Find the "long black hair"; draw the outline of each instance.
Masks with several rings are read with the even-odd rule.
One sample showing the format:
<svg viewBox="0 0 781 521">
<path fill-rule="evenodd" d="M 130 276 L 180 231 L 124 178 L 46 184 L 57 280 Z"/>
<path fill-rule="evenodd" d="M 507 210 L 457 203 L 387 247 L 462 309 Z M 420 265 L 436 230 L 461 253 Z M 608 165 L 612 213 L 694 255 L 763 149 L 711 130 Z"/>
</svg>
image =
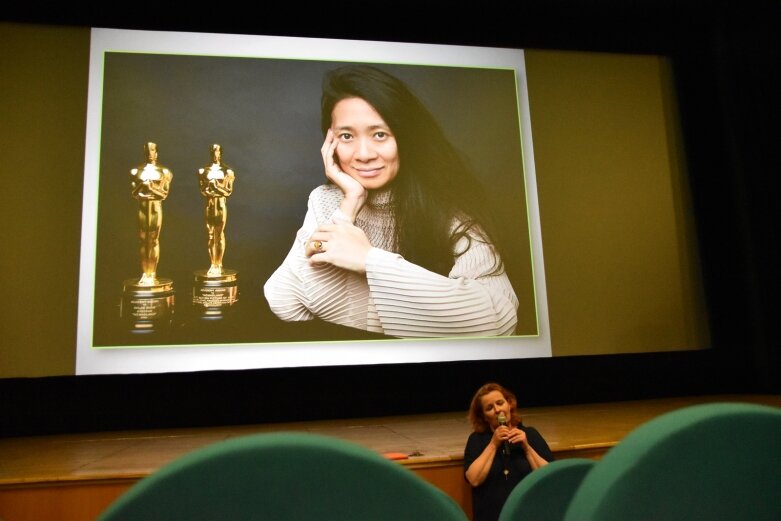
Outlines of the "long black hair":
<svg viewBox="0 0 781 521">
<path fill-rule="evenodd" d="M 396 139 L 400 161 L 399 173 L 390 185 L 396 232 L 395 243 L 400 254 L 409 261 L 446 276 L 452 268 L 455 258 L 467 251 L 474 240 L 486 242 L 494 248 L 494 274 L 503 271 L 493 222 L 483 189 L 445 135 L 431 113 L 401 80 L 373 66 L 363 65 L 348 65 L 329 72 L 324 76 L 321 103 L 321 124 L 324 135 L 330 127 L 333 108 L 341 100 L 354 97 L 363 99 L 375 109 L 389 127 Z M 461 238 L 467 238 L 467 247 L 455 252 L 456 245 Z M 458 225 L 452 230 L 454 221 Z"/>
</svg>

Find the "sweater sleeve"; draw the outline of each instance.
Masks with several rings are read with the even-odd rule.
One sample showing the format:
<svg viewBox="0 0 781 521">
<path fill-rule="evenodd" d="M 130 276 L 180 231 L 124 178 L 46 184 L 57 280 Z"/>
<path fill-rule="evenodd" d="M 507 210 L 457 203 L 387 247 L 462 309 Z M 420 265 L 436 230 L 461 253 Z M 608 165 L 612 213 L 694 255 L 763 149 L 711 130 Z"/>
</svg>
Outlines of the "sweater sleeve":
<svg viewBox="0 0 781 521">
<path fill-rule="evenodd" d="M 447 278 L 407 261 L 397 254 L 375 248 L 370 249 L 366 264 L 366 274 L 374 310 L 370 310 L 369 325 L 376 316 L 385 334 L 400 337 L 427 337 L 463 335 L 480 336 L 513 335 L 516 326 L 518 301 L 506 273 L 490 274 L 495 264 L 491 245 L 473 238 L 466 252 L 459 256 Z M 456 246 L 461 251 L 468 245 L 464 242 Z"/>
<path fill-rule="evenodd" d="M 516 327 L 518 301 L 506 273 L 492 274 L 495 258 L 492 246 L 476 238 L 462 238 L 455 250 L 465 252 L 457 258 L 448 276 L 438 274 L 405 260 L 401 255 L 374 247 L 368 251 L 365 275 L 341 269 L 329 264 L 310 265 L 305 253 L 306 243 L 319 224 L 346 219 L 338 209 L 338 203 L 322 204 L 331 192 L 317 191 L 310 196 L 305 219 L 286 258 L 264 285 L 264 294 L 273 313 L 285 321 L 311 320 L 316 317 L 329 322 L 402 338 L 417 338 L 451 336 L 489 336 L 512 335 Z"/>
<path fill-rule="evenodd" d="M 341 269 L 329 264 L 311 265 L 305 253 L 306 243 L 318 226 L 318 210 L 311 196 L 304 222 L 297 232 L 294 242 L 284 261 L 275 271 L 264 285 L 264 293 L 272 312 L 284 321 L 298 321 L 311 320 L 317 318 L 339 324 L 366 330 L 366 314 L 368 295 L 361 287 L 361 276 Z M 339 211 L 332 213 L 332 218 L 337 219 L 341 215 Z"/>
</svg>

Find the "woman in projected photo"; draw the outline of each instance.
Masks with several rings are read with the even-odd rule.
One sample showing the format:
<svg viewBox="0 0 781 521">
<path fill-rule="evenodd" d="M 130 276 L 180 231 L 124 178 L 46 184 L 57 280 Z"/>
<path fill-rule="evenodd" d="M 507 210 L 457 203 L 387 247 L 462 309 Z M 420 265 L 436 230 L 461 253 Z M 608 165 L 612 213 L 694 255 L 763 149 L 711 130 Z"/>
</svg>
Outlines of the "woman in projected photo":
<svg viewBox="0 0 781 521">
<path fill-rule="evenodd" d="M 285 321 L 309 320 L 314 318 L 395 337 L 482 336 L 512 335 L 516 327 L 518 301 L 505 271 L 484 192 L 426 108 L 402 81 L 371 66 L 347 66 L 325 74 L 321 104 L 322 129 L 326 137 L 321 150 L 328 182 L 311 191 L 304 222 L 287 257 L 263 287 L 272 312 Z"/>
<path fill-rule="evenodd" d="M 471 402 L 468 415 L 473 431 L 468 438 L 464 453 L 464 464 L 465 478 L 472 487 L 473 521 L 496 521 L 507 499 L 515 486 L 534 470 L 546 465 L 554 459 L 548 444 L 535 428 L 524 426 L 518 413 L 516 396 L 510 391 L 497 383 L 486 383 L 477 390 Z"/>
</svg>

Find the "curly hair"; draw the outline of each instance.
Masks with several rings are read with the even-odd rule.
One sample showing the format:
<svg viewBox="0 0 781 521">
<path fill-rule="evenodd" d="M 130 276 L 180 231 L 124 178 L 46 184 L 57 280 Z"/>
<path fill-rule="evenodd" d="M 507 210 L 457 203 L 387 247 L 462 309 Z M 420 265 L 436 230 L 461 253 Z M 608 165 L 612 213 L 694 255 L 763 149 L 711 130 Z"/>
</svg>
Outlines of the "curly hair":
<svg viewBox="0 0 781 521">
<path fill-rule="evenodd" d="M 521 418 L 517 410 L 517 400 L 515 395 L 509 390 L 497 383 L 493 382 L 489 382 L 480 387 L 475 393 L 472 399 L 467 417 L 471 424 L 475 432 L 486 432 L 490 427 L 484 416 L 482 402 L 482 397 L 492 392 L 497 391 L 501 392 L 504 397 L 510 405 L 511 418 L 509 422 L 513 425 L 517 425 L 521 423 Z"/>
</svg>

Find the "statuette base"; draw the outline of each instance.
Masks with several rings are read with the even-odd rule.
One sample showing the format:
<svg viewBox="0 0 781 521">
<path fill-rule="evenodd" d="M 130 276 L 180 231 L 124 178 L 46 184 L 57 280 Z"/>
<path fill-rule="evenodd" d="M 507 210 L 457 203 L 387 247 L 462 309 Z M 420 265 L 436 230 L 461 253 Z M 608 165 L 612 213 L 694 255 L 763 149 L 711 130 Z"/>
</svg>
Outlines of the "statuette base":
<svg viewBox="0 0 781 521">
<path fill-rule="evenodd" d="M 123 293 L 138 296 L 158 296 L 164 294 L 173 292 L 173 280 L 166 278 L 159 278 L 155 280 L 155 282 L 150 284 L 146 283 L 141 283 L 139 279 L 128 279 L 124 281 L 123 288 Z"/>
<path fill-rule="evenodd" d="M 200 284 L 208 286 L 225 286 L 234 285 L 237 280 L 237 271 L 230 269 L 223 269 L 221 274 L 217 275 L 210 275 L 208 270 L 198 270 L 194 272 L 195 281 Z"/>
</svg>

